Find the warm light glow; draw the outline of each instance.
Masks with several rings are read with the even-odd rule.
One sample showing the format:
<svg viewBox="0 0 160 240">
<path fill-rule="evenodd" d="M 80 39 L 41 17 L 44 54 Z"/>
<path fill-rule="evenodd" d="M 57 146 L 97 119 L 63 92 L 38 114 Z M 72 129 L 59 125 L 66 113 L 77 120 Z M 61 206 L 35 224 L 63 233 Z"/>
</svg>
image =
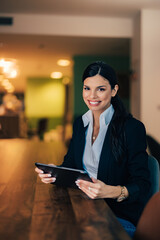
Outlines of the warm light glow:
<svg viewBox="0 0 160 240">
<path fill-rule="evenodd" d="M 7 92 L 11 93 L 14 92 L 15 88 L 14 87 L 9 81 L 8 79 L 3 79 L 2 81 L 2 85 L 7 91 Z"/>
<path fill-rule="evenodd" d="M 1 75 L 5 78 L 15 78 L 17 75 L 17 67 L 16 60 L 14 59 L 1 59 L 0 62 L 0 75 Z"/>
<path fill-rule="evenodd" d="M 66 59 L 59 59 L 57 62 L 58 65 L 61 66 L 65 66 L 63 67 L 68 66 L 70 65 L 70 61 Z"/>
<path fill-rule="evenodd" d="M 63 74 L 60 72 L 52 72 L 51 74 L 51 78 L 58 79 L 62 78 Z"/>
<path fill-rule="evenodd" d="M 1 59 L 0 62 L 0 67 L 4 67 L 5 62 L 4 59 Z"/>
<path fill-rule="evenodd" d="M 16 78 L 17 74 L 17 70 L 14 70 L 10 72 L 10 78 Z"/>
<path fill-rule="evenodd" d="M 12 88 L 14 86 L 10 83 L 6 86 L 4 86 L 6 90 L 8 90 Z"/>
<path fill-rule="evenodd" d="M 3 75 L 0 75 L 0 83 L 3 79 Z"/>
<path fill-rule="evenodd" d="M 8 79 L 7 79 L 3 79 L 2 82 L 2 86 L 6 87 L 7 85 L 8 87 L 9 81 Z"/>
<path fill-rule="evenodd" d="M 6 106 L 8 109 L 12 109 L 13 107 L 13 103 L 12 102 L 8 102 L 7 101 Z"/>
<path fill-rule="evenodd" d="M 3 72 L 6 73 L 10 72 L 10 68 L 11 70 L 13 68 L 12 64 L 13 66 L 14 62 L 13 65 L 11 61 L 4 61 Z"/>
<path fill-rule="evenodd" d="M 13 86 L 11 88 L 7 89 L 8 94 L 9 93 L 13 93 L 15 89 Z"/>
</svg>

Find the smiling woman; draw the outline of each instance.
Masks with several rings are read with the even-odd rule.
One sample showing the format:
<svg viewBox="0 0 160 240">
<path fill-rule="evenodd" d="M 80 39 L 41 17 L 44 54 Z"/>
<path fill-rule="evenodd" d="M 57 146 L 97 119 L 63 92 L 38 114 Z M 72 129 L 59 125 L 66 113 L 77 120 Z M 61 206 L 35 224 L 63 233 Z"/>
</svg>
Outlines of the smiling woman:
<svg viewBox="0 0 160 240">
<path fill-rule="evenodd" d="M 116 73 L 107 63 L 97 61 L 91 64 L 85 69 L 82 79 L 83 81 L 83 99 L 89 109 L 84 115 L 76 119 L 73 128 L 73 134 L 68 151 L 64 158 L 64 163 L 60 166 L 71 168 L 86 170 L 93 182 L 90 182 L 80 179 L 76 181 L 77 186 L 91 199 L 104 198 L 128 233 L 132 236 L 135 231 L 135 227 L 142 212 L 148 197 L 148 191 L 150 187 L 148 163 L 148 156 L 146 152 L 146 135 L 144 125 L 129 114 L 124 107 L 122 102 L 118 96 L 118 85 Z M 56 177 L 54 180 L 46 174 L 35 168 L 43 183 L 52 183 L 56 181 Z"/>
</svg>

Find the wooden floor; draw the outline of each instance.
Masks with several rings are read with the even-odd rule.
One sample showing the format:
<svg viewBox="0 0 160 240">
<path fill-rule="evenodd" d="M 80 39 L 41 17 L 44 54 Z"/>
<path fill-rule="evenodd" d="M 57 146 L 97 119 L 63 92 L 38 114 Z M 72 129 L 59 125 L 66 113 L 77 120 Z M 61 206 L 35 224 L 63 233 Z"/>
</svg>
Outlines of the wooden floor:
<svg viewBox="0 0 160 240">
<path fill-rule="evenodd" d="M 3 240 L 52 240 L 84 240 L 97 240 L 101 239 L 114 240 L 122 239 L 125 240 L 130 239 L 110 209 L 104 201 L 105 200 L 92 200 L 90 199 L 78 189 L 65 189 L 50 184 L 48 185 L 41 183 L 34 170 L 34 163 L 36 162 L 60 164 L 63 160 L 66 149 L 62 142 L 53 142 L 49 143 L 38 141 L 32 141 L 20 139 L 7 139 L 5 140 L 0 140 L 0 167 L 1 171 L 0 178 L 0 239 Z"/>
</svg>

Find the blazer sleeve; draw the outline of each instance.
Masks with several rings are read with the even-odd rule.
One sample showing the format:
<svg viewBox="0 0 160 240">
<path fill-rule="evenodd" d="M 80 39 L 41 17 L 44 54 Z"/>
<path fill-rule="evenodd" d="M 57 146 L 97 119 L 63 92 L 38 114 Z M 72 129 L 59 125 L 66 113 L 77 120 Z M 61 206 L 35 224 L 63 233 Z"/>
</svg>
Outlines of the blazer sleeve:
<svg viewBox="0 0 160 240">
<path fill-rule="evenodd" d="M 146 141 L 146 132 L 143 123 L 133 118 L 128 121 L 128 122 L 125 127 L 125 132 L 127 149 L 128 169 L 128 182 L 126 186 L 128 190 L 129 194 L 128 202 L 129 201 L 133 201 L 137 200 L 144 201 L 147 196 L 150 187 L 150 183 L 149 178 L 150 175 L 148 167 L 148 155 L 146 151 L 147 146 Z"/>
</svg>

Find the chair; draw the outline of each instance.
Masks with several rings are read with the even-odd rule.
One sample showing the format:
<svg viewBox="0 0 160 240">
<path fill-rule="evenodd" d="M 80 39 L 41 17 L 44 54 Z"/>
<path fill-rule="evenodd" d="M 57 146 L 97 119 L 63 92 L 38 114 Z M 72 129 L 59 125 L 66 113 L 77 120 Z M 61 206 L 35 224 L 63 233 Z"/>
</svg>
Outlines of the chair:
<svg viewBox="0 0 160 240">
<path fill-rule="evenodd" d="M 148 198 L 149 200 L 146 206 L 143 211 L 137 226 L 136 231 L 134 235 L 134 240 L 159 240 L 160 238 L 160 224 L 159 226 L 160 218 L 160 201 L 159 182 L 159 164 L 157 160 L 153 156 L 149 156 L 148 159 L 149 168 L 150 172 L 151 188 L 148 194 Z"/>
<path fill-rule="evenodd" d="M 154 156 L 158 161 L 160 165 L 160 144 L 151 136 L 149 135 L 145 136 L 147 137 L 147 144 L 151 155 Z"/>
<path fill-rule="evenodd" d="M 46 130 L 47 130 L 47 126 L 48 120 L 47 118 L 43 118 L 39 120 L 38 125 L 37 133 L 39 137 L 40 140 L 43 140 L 43 136 Z"/>
<path fill-rule="evenodd" d="M 159 164 L 156 158 L 150 155 L 148 157 L 148 164 L 150 172 L 150 176 L 151 186 L 148 196 L 148 199 L 150 199 L 155 193 L 159 191 L 159 178 L 160 180 L 159 176 L 160 178 Z"/>
<path fill-rule="evenodd" d="M 137 226 L 136 231 L 133 238 L 135 240 L 159 240 L 160 238 L 160 192 L 157 192 L 157 193 L 153 195 L 147 204 L 141 216 Z"/>
</svg>

